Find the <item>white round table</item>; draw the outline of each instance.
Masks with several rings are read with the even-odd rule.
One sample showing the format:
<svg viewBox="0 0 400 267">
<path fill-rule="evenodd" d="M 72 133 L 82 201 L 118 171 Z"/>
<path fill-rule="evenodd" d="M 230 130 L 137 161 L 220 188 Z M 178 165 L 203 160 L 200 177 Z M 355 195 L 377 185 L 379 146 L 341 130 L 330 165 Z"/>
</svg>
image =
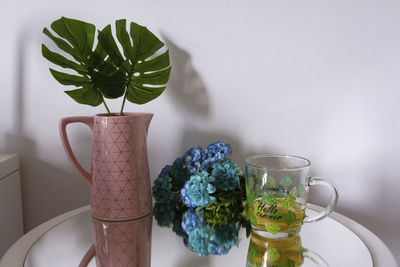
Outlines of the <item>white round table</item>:
<svg viewBox="0 0 400 267">
<path fill-rule="evenodd" d="M 18 267 L 77 266 L 92 242 L 90 220 L 89 205 L 58 216 L 37 227 L 18 240 L 6 253 L 0 261 L 0 267 Z M 323 257 L 330 266 L 334 267 L 359 266 L 366 267 L 370 266 L 379 267 L 394 267 L 398 266 L 394 257 L 388 248 L 377 236 L 361 225 L 339 213 L 333 212 L 329 218 L 317 223 L 303 226 L 301 234 L 304 247 L 310 249 Z M 249 241 L 245 236 L 244 231 L 239 232 L 241 241 L 238 247 L 233 247 L 227 256 L 200 257 L 185 248 L 180 237 L 176 236 L 170 229 L 159 227 L 154 221 L 152 240 L 152 266 L 174 266 L 178 267 L 193 266 L 205 267 L 218 266 L 245 266 Z M 322 208 L 312 204 L 308 204 L 307 213 L 314 213 Z M 95 266 L 94 260 L 89 266 Z"/>
</svg>

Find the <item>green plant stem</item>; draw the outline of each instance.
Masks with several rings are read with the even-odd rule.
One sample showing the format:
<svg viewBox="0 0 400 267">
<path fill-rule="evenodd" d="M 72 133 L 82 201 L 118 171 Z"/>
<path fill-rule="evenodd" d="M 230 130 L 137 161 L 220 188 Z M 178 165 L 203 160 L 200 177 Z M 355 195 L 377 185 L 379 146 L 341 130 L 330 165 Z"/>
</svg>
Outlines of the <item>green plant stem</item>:
<svg viewBox="0 0 400 267">
<path fill-rule="evenodd" d="M 121 108 L 120 113 L 121 117 L 123 115 L 123 111 L 125 103 L 127 97 L 128 87 L 130 83 L 132 76 L 133 75 L 129 75 L 127 80 L 125 84 L 125 92 Z"/>
<path fill-rule="evenodd" d="M 123 110 L 127 96 L 127 93 L 125 92 L 122 104 L 120 112 L 121 117 L 123 114 Z"/>
<path fill-rule="evenodd" d="M 107 111 L 109 116 L 113 116 L 112 115 L 103 97 L 103 103 Z"/>
</svg>

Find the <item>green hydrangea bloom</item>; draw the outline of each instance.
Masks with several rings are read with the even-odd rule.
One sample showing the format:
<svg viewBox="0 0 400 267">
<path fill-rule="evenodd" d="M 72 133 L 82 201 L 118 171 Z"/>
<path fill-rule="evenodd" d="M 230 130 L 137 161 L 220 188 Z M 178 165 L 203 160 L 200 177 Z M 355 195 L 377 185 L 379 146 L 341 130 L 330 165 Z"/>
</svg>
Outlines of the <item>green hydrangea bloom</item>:
<svg viewBox="0 0 400 267">
<path fill-rule="evenodd" d="M 173 224 L 176 213 L 175 210 L 175 205 L 170 205 L 173 203 L 156 202 L 154 205 L 153 210 L 153 214 L 159 226 L 169 227 Z"/>
<path fill-rule="evenodd" d="M 215 165 L 214 169 L 212 170 L 211 174 L 215 179 L 215 183 L 214 181 L 215 186 L 216 186 L 222 190 L 227 191 L 231 191 L 237 189 L 239 185 L 239 180 L 238 176 L 241 172 L 237 164 L 233 162 L 229 159 L 225 159 L 220 163 Z"/>
<path fill-rule="evenodd" d="M 176 197 L 172 192 L 172 183 L 171 185 L 172 178 L 168 176 L 161 176 L 155 180 L 154 184 L 152 188 L 153 197 L 154 197 L 156 201 L 168 202 L 173 201 Z"/>
<path fill-rule="evenodd" d="M 189 176 L 187 173 L 186 169 L 183 166 L 183 159 L 180 157 L 173 162 L 170 172 L 171 177 L 181 185 L 182 185 L 188 180 Z"/>
</svg>

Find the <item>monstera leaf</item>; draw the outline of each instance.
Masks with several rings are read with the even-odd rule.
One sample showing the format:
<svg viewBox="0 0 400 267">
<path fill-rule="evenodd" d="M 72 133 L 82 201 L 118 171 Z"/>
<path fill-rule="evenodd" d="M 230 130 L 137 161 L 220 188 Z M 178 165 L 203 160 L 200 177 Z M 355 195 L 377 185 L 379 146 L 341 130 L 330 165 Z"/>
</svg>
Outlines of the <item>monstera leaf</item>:
<svg viewBox="0 0 400 267">
<path fill-rule="evenodd" d="M 51 28 L 58 36 L 54 35 L 46 27 L 43 31 L 62 51 L 69 55 L 71 59 L 50 50 L 42 44 L 42 53 L 44 57 L 56 65 L 73 70 L 76 74 L 63 73 L 50 68 L 51 75 L 63 85 L 72 85 L 77 88 L 65 92 L 79 103 L 94 106 L 104 103 L 109 114 L 111 114 L 103 98 L 116 98 L 124 96 L 121 113 L 126 99 L 134 103 L 143 104 L 159 96 L 164 90 L 170 74 L 169 57 L 167 49 L 158 55 L 159 51 L 164 45 L 160 40 L 144 27 L 132 22 L 130 26 L 130 34 L 126 29 L 126 20 L 116 20 L 116 36 L 123 49 L 123 57 L 112 35 L 110 24 L 98 33 L 98 43 L 93 51 L 96 30 L 95 25 L 81 21 L 63 17 L 51 23 Z"/>
<path fill-rule="evenodd" d="M 164 90 L 170 74 L 171 69 L 169 59 L 169 53 L 166 49 L 163 51 L 164 44 L 153 34 L 148 29 L 133 22 L 130 23 L 130 27 L 129 34 L 126 28 L 126 19 L 116 21 L 116 36 L 123 50 L 121 53 L 113 37 L 110 25 L 106 26 L 98 35 L 98 39 L 101 45 L 115 65 L 123 72 L 125 79 L 125 90 L 124 103 L 126 98 L 131 102 L 139 104 L 143 104 L 148 102 L 159 96 Z"/>
<path fill-rule="evenodd" d="M 50 50 L 44 45 L 42 45 L 42 53 L 44 57 L 53 63 L 62 67 L 74 70 L 78 75 L 71 74 L 60 72 L 50 68 L 50 72 L 57 81 L 64 85 L 73 85 L 78 88 L 74 90 L 64 91 L 78 103 L 96 106 L 104 102 L 103 95 L 107 97 L 112 97 L 117 95 L 116 90 L 123 86 L 123 75 L 113 63 L 109 60 L 105 60 L 107 54 L 99 44 L 92 51 L 95 38 L 95 33 L 96 29 L 94 25 L 81 21 L 63 17 L 51 23 L 51 28 L 58 36 L 53 35 L 46 27 L 42 32 L 49 37 L 57 46 L 60 49 L 73 58 L 73 60 L 68 59 L 62 55 Z M 121 79 L 118 84 L 112 84 L 115 86 L 109 86 L 104 80 L 111 81 L 115 81 Z"/>
</svg>

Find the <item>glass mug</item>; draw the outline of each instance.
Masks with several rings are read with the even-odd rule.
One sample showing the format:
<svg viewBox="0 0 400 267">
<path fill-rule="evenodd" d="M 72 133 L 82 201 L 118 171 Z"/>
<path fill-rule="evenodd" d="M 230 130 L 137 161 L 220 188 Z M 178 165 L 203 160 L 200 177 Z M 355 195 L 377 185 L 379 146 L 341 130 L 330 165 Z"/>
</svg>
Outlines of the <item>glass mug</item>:
<svg viewBox="0 0 400 267">
<path fill-rule="evenodd" d="M 253 231 L 262 236 L 270 238 L 286 238 L 299 233 L 303 223 L 316 222 L 326 217 L 331 213 L 337 202 L 338 196 L 338 189 L 330 182 L 320 178 L 310 176 L 310 171 L 311 165 L 310 161 L 302 157 L 273 155 L 256 155 L 246 158 L 245 163 L 246 194 L 249 211 L 249 217 Z M 319 214 L 311 218 L 306 218 L 305 212 L 309 189 L 312 185 L 323 185 L 329 188 L 332 195 L 328 206 Z"/>
</svg>

